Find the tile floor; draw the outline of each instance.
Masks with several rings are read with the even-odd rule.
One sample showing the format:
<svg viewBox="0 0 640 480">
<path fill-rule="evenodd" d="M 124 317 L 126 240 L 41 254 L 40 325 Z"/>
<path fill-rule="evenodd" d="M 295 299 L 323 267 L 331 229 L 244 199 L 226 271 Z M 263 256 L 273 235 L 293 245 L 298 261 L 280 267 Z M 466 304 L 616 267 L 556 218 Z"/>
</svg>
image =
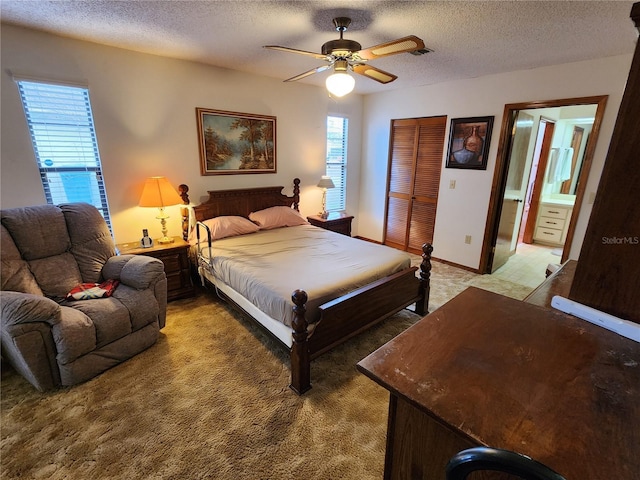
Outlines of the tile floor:
<svg viewBox="0 0 640 480">
<path fill-rule="evenodd" d="M 534 288 L 544 281 L 546 268 L 549 263 L 560 263 L 562 250 L 561 249 L 534 244 L 519 243 L 516 249 L 516 254 L 510 257 L 506 264 L 501 267 L 491 275 L 494 277 Z"/>
</svg>

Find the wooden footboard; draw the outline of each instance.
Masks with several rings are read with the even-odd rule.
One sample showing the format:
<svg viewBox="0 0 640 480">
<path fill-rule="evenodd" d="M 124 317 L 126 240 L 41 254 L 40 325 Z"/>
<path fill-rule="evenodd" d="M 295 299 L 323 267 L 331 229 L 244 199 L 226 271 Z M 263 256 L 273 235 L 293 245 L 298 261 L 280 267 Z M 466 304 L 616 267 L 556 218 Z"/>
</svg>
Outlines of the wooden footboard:
<svg viewBox="0 0 640 480">
<path fill-rule="evenodd" d="M 434 248 L 429 244 L 424 244 L 420 272 L 420 278 L 416 278 L 417 267 L 411 267 L 379 280 L 320 306 L 320 319 L 316 324 L 312 334 L 308 333 L 308 323 L 305 317 L 307 296 L 306 292 L 297 289 L 292 295 L 295 317 L 293 324 L 293 343 L 290 356 L 291 364 L 291 381 L 290 388 L 300 395 L 311 388 L 310 375 L 310 361 L 325 352 L 412 304 L 416 304 L 416 313 L 422 315 L 427 313 L 431 264 L 431 254 Z"/>
</svg>

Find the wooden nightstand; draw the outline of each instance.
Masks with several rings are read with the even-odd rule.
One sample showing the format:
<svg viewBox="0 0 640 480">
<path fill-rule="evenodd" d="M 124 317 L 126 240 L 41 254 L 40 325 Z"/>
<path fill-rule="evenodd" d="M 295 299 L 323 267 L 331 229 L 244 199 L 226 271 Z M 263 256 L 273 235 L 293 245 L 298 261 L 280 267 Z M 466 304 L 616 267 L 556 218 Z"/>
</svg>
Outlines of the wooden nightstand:
<svg viewBox="0 0 640 480">
<path fill-rule="evenodd" d="M 167 277 L 167 297 L 169 301 L 194 295 L 195 291 L 190 274 L 190 265 L 188 251 L 190 245 L 180 237 L 176 236 L 173 243 L 167 244 L 155 244 L 149 248 L 141 248 L 139 242 L 133 242 L 117 244 L 116 246 L 120 254 L 127 254 L 144 255 L 160 259 L 164 264 L 165 273 Z"/>
<path fill-rule="evenodd" d="M 323 218 L 318 215 L 309 216 L 307 219 L 312 225 L 346 235 L 351 237 L 351 222 L 354 217 L 343 213 L 339 213 L 331 212 L 327 218 Z"/>
</svg>

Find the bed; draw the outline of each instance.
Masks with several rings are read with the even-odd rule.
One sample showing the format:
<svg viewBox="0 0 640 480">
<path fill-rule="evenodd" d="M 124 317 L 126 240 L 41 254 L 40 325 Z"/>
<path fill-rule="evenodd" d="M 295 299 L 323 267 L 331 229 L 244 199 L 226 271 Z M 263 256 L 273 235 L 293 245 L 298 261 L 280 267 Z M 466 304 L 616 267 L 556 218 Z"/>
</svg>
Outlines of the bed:
<svg viewBox="0 0 640 480">
<path fill-rule="evenodd" d="M 410 305 L 415 304 L 415 312 L 424 316 L 428 305 L 432 245 L 425 243 L 420 268 L 410 266 L 410 257 L 404 252 L 370 242 L 353 238 L 306 224 L 297 224 L 285 227 L 253 231 L 243 234 L 211 241 L 211 219 L 224 220 L 232 216 L 246 219 L 255 212 L 278 210 L 298 212 L 300 180 L 294 179 L 292 196 L 284 195 L 282 186 L 210 191 L 206 201 L 191 208 L 192 220 L 183 222 L 185 239 L 190 238 L 192 245 L 192 258 L 204 283 L 212 285 L 219 295 L 260 325 L 290 353 L 291 389 L 300 395 L 311 388 L 310 362 L 323 353 Z M 363 252 L 368 265 L 365 270 L 362 261 L 356 260 L 358 250 Z M 187 185 L 180 186 L 185 203 L 189 203 Z M 371 267 L 372 257 L 380 260 Z"/>
</svg>

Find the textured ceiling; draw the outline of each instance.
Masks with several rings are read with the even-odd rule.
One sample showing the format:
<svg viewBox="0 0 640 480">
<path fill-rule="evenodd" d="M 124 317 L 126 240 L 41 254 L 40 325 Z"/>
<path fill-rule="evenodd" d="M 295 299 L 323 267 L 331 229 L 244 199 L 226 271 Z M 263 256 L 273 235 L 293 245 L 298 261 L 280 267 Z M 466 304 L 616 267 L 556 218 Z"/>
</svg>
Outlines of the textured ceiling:
<svg viewBox="0 0 640 480">
<path fill-rule="evenodd" d="M 319 53 L 322 44 L 338 37 L 331 20 L 337 16 L 350 16 L 353 21 L 345 36 L 367 47 L 409 35 L 419 36 L 433 52 L 422 56 L 403 54 L 373 60 L 370 64 L 399 76 L 395 82 L 384 85 L 356 75 L 356 92 L 364 94 L 492 74 L 629 53 L 633 51 L 637 36 L 629 15 L 633 1 L 454 1 L 438 2 L 416 1 L 297 1 L 241 1 L 166 1 L 64 0 L 60 1 L 0 0 L 1 21 L 107 45 L 169 57 L 186 59 L 284 80 L 324 63 L 311 57 L 262 49 L 262 45 L 280 45 Z M 308 76 L 299 82 L 322 85 L 329 72 Z"/>
</svg>

